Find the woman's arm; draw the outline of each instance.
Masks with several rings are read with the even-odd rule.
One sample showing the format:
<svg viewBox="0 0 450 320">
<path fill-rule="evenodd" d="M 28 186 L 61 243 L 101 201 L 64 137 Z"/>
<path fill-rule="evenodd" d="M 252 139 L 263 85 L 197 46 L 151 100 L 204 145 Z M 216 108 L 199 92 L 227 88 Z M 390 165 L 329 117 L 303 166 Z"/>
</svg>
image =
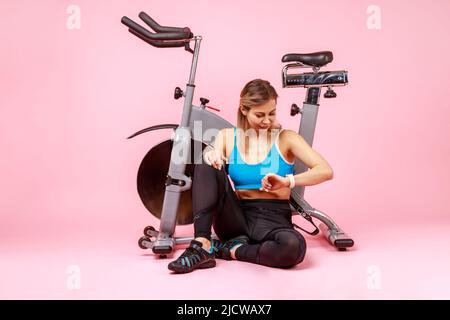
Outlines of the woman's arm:
<svg viewBox="0 0 450 320">
<path fill-rule="evenodd" d="M 215 168 L 220 170 L 223 164 L 223 163 L 227 161 L 225 151 L 225 135 L 226 129 L 221 129 L 218 133 L 212 145 L 213 146 L 207 146 L 203 151 L 203 158 L 206 163 L 213 166 Z"/>
<path fill-rule="evenodd" d="M 314 150 L 311 147 L 299 134 L 291 130 L 284 130 L 284 134 L 283 141 L 285 137 L 288 144 L 288 149 L 295 157 L 303 162 L 311 170 L 298 174 L 294 175 L 295 183 L 296 186 L 309 186 L 318 184 L 333 178 L 333 170 L 326 160 L 318 153 Z M 287 186 L 289 186 L 289 179 L 287 178 Z"/>
<path fill-rule="evenodd" d="M 222 154 L 224 153 L 224 131 L 227 129 L 220 129 L 218 133 L 212 144 L 212 148 L 210 149 L 214 149 L 218 151 Z"/>
</svg>

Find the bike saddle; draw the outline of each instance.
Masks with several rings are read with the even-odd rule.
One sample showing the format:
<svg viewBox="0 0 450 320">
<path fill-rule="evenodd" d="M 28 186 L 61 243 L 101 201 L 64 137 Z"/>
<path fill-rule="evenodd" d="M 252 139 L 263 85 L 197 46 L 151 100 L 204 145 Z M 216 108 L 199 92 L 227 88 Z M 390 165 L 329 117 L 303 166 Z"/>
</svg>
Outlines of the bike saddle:
<svg viewBox="0 0 450 320">
<path fill-rule="evenodd" d="M 308 66 L 315 67 L 321 67 L 333 61 L 333 56 L 332 52 L 328 51 L 323 51 L 321 52 L 312 53 L 304 54 L 299 54 L 293 53 L 284 55 L 281 62 L 298 62 Z"/>
</svg>

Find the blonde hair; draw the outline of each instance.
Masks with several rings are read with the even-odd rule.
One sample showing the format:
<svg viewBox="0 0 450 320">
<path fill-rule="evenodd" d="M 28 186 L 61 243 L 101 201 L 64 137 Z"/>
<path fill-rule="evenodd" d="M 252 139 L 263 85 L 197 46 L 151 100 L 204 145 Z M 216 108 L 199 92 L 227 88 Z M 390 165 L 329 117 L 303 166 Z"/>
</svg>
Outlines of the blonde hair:
<svg viewBox="0 0 450 320">
<path fill-rule="evenodd" d="M 245 115 L 241 112 L 241 106 L 248 111 L 253 107 L 261 105 L 268 102 L 272 99 L 277 100 L 278 96 L 277 92 L 272 85 L 268 81 L 260 79 L 254 79 L 246 84 L 242 90 L 240 94 L 240 101 L 238 110 L 237 115 L 237 128 L 243 129 L 245 132 L 248 128 L 248 122 Z"/>
</svg>

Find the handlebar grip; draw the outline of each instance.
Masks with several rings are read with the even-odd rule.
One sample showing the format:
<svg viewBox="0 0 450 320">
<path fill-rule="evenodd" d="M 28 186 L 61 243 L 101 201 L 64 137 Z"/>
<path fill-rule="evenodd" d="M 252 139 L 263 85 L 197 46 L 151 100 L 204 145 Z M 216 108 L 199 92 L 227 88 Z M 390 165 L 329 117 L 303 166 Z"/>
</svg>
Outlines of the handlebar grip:
<svg viewBox="0 0 450 320">
<path fill-rule="evenodd" d="M 185 42 L 165 42 L 156 40 L 152 40 L 144 36 L 137 32 L 132 29 L 128 29 L 130 33 L 131 33 L 147 43 L 153 46 L 158 48 L 175 47 L 180 47 L 185 46 Z"/>
<path fill-rule="evenodd" d="M 122 23 L 139 34 L 151 40 L 181 40 L 186 39 L 186 38 L 183 32 L 172 32 L 154 33 L 150 32 L 132 20 L 125 16 L 121 18 Z"/>
<path fill-rule="evenodd" d="M 193 35 L 188 27 L 183 28 L 162 26 L 160 25 L 146 13 L 142 11 L 141 13 L 140 11 L 139 17 L 150 27 L 155 31 L 158 32 L 174 32 L 183 33 L 185 37 L 185 39 L 194 37 L 193 36 Z"/>
</svg>

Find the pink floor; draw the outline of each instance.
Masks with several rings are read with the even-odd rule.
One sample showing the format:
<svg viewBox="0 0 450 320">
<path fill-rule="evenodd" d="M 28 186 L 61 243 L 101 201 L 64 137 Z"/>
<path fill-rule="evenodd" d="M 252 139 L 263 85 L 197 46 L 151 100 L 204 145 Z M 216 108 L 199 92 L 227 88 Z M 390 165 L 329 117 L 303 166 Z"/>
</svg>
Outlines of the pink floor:
<svg viewBox="0 0 450 320">
<path fill-rule="evenodd" d="M 173 275 L 167 269 L 168 259 L 160 259 L 141 249 L 136 244 L 139 233 L 113 237 L 104 235 L 79 237 L 69 240 L 65 237 L 48 235 L 39 239 L 24 235 L 3 238 L 0 245 L 0 299 L 7 299 L 312 299 L 450 299 L 450 262 L 449 245 L 450 223 L 444 222 L 439 226 L 435 220 L 432 224 L 391 225 L 387 227 L 358 229 L 349 226 L 346 231 L 353 236 L 357 244 L 351 251 L 337 252 L 320 237 L 307 237 L 308 251 L 304 262 L 294 269 L 282 270 L 239 262 L 218 260 L 216 269 L 199 270 L 187 275 Z M 73 283 L 74 275 L 71 265 L 80 268 Z M 179 227 L 176 232 L 189 232 L 189 227 Z M 181 253 L 181 248 L 175 254 Z"/>
</svg>

